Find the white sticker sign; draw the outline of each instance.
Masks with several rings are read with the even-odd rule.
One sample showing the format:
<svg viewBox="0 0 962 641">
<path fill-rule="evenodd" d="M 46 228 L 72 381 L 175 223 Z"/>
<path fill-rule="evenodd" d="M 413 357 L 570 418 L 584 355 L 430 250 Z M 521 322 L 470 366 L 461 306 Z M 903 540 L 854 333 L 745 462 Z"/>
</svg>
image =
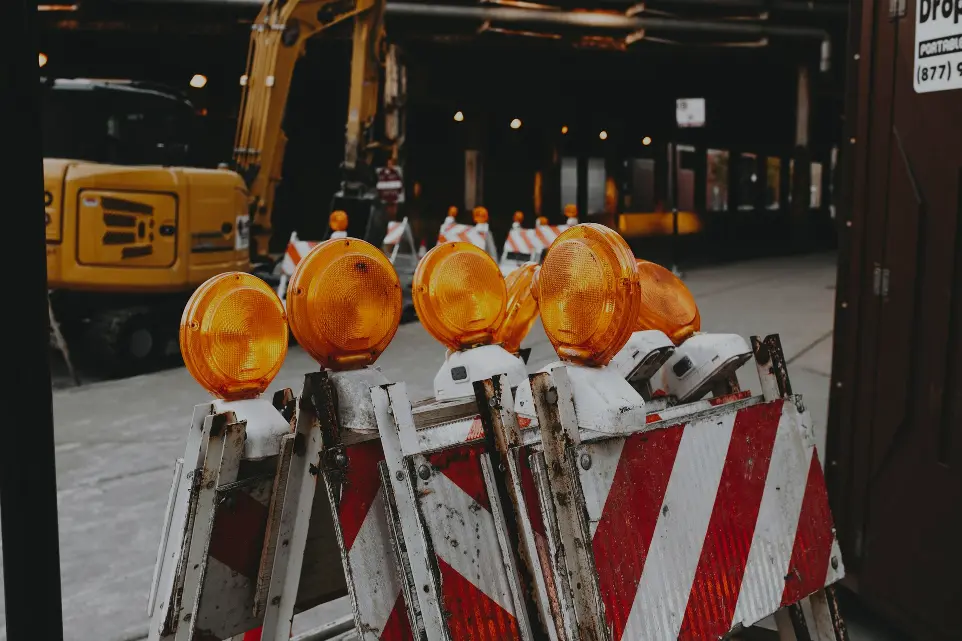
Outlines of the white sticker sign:
<svg viewBox="0 0 962 641">
<path fill-rule="evenodd" d="M 684 98 L 676 100 L 676 121 L 679 127 L 701 127 L 705 125 L 706 113 L 705 98 Z"/>
<path fill-rule="evenodd" d="M 250 237 L 250 216 L 245 214 L 236 217 L 235 234 L 235 250 L 249 249 Z"/>
<path fill-rule="evenodd" d="M 916 0 L 916 22 L 914 88 L 917 93 L 924 93 L 962 88 L 962 0 Z"/>
</svg>

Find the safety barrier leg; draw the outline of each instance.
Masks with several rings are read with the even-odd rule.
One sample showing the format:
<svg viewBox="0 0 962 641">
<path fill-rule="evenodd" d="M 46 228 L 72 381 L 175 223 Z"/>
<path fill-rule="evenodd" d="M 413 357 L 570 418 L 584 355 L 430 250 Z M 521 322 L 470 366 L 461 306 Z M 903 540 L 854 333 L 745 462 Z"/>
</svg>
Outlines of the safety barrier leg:
<svg viewBox="0 0 962 641">
<path fill-rule="evenodd" d="M 469 638 L 484 639 L 535 639 L 530 619 L 541 616 L 524 593 L 516 553 L 517 540 L 512 538 L 509 512 L 498 488 L 498 476 L 504 472 L 495 469 L 483 440 L 456 440 L 447 426 L 418 429 L 403 383 L 371 390 L 394 499 L 399 556 L 406 558 L 402 565 L 410 570 L 417 601 L 407 605 L 419 610 L 411 616 L 422 621 L 427 641 Z"/>
</svg>

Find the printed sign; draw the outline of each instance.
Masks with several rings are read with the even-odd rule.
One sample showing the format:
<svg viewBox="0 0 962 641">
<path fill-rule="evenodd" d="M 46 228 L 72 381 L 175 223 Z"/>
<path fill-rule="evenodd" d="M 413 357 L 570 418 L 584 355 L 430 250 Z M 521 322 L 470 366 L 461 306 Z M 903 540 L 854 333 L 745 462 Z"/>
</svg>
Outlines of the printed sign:
<svg viewBox="0 0 962 641">
<path fill-rule="evenodd" d="M 396 167 L 382 167 L 377 169 L 377 182 L 376 187 L 380 198 L 385 204 L 404 203 L 403 180 L 400 169 Z"/>
<path fill-rule="evenodd" d="M 235 249 L 238 250 L 248 249 L 250 241 L 250 215 L 237 215 L 235 229 L 236 229 L 235 238 Z"/>
<path fill-rule="evenodd" d="M 962 0 L 917 0 L 916 21 L 914 88 L 917 93 L 925 93 L 962 88 Z"/>
<path fill-rule="evenodd" d="M 676 100 L 676 120 L 679 127 L 701 127 L 705 125 L 706 113 L 705 98 L 695 98 L 683 99 L 685 98 Z"/>
</svg>

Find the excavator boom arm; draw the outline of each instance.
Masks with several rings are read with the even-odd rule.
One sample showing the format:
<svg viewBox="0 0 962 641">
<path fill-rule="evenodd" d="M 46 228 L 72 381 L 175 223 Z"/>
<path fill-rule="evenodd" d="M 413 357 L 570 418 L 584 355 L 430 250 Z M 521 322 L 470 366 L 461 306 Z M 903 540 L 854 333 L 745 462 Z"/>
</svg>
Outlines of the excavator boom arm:
<svg viewBox="0 0 962 641">
<path fill-rule="evenodd" d="M 330 27 L 347 20 L 354 19 L 352 69 L 344 169 L 353 171 L 368 144 L 377 110 L 381 51 L 384 39 L 383 18 L 385 0 L 271 0 L 266 2 L 252 27 L 246 72 L 241 78 L 242 93 L 234 149 L 234 167 L 245 179 L 249 187 L 251 200 L 251 241 L 253 255 L 267 259 L 272 231 L 271 221 L 276 187 L 280 181 L 286 138 L 282 126 L 296 61 L 305 53 L 308 39 Z"/>
</svg>

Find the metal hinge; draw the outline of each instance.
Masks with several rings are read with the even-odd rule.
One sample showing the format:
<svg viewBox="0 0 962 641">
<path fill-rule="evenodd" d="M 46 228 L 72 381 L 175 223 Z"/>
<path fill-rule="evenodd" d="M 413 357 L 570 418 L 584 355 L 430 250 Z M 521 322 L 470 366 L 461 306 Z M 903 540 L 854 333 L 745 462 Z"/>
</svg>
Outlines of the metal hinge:
<svg viewBox="0 0 962 641">
<path fill-rule="evenodd" d="M 896 19 L 904 17 L 907 11 L 907 0 L 890 0 L 889 13 L 890 19 Z"/>
<path fill-rule="evenodd" d="M 888 298 L 889 290 L 890 272 L 888 268 L 882 268 L 880 265 L 876 264 L 873 271 L 873 295 Z"/>
</svg>

